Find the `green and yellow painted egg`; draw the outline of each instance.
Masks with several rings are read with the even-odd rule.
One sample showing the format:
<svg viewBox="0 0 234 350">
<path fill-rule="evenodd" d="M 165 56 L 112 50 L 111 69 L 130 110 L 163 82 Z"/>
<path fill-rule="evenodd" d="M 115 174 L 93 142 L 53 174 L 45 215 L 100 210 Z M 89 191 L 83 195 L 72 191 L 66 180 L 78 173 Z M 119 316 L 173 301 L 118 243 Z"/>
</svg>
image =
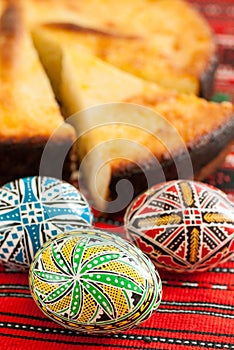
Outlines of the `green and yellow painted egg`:
<svg viewBox="0 0 234 350">
<path fill-rule="evenodd" d="M 147 319 L 158 307 L 161 301 L 162 287 L 160 278 L 149 258 L 136 247 L 116 235 L 94 229 L 84 229 L 79 231 L 63 234 L 45 243 L 36 255 L 31 265 L 29 276 L 30 286 L 32 295 L 39 308 L 48 316 L 63 326 L 80 332 L 93 333 L 109 333 L 127 330 Z"/>
</svg>

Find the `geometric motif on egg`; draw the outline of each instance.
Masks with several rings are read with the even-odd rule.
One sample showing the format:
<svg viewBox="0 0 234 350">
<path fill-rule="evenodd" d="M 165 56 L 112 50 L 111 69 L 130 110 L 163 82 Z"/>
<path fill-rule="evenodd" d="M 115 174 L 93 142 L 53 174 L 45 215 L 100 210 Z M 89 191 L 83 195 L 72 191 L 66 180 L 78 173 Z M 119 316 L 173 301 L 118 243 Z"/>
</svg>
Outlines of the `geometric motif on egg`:
<svg viewBox="0 0 234 350">
<path fill-rule="evenodd" d="M 110 333 L 122 331 L 134 327 L 148 318 L 158 307 L 161 301 L 162 285 L 160 278 L 151 261 L 138 248 L 114 234 L 97 230 L 92 228 L 64 234 L 56 237 L 45 243 L 35 256 L 30 268 L 29 277 L 30 288 L 35 302 L 44 313 L 56 322 L 66 327 L 81 332 L 92 333 Z"/>
<path fill-rule="evenodd" d="M 127 211 L 125 217 L 125 226 L 128 234 L 128 238 L 132 241 L 143 251 L 148 255 L 157 267 L 180 272 L 204 271 L 220 263 L 225 261 L 234 255 L 234 206 L 223 192 L 213 187 L 200 182 L 184 180 L 176 180 L 154 186 L 136 199 L 130 206 Z"/>
<path fill-rule="evenodd" d="M 91 210 L 86 200 L 78 190 L 73 186 L 58 179 L 47 177 L 34 176 L 13 181 L 1 187 L 0 192 L 0 261 L 6 265 L 13 268 L 28 268 L 35 254 L 45 241 L 61 233 L 74 230 L 80 227 L 92 224 L 92 215 Z"/>
</svg>

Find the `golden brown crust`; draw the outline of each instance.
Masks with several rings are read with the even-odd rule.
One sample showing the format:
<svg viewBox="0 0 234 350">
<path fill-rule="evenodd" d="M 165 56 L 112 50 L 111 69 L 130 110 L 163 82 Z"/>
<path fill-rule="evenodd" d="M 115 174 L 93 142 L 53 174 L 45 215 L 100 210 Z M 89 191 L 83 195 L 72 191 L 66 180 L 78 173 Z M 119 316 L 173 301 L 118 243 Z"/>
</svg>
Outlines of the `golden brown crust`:
<svg viewBox="0 0 234 350">
<path fill-rule="evenodd" d="M 42 25 L 42 27 L 73 36 L 78 42 L 93 44 L 96 50 L 94 54 L 120 68 L 148 80 L 152 79 L 152 73 L 156 70 L 155 81 L 160 83 L 164 78 L 163 86 L 200 93 L 208 98 L 216 65 L 215 53 L 216 47 L 209 27 L 187 4 L 180 0 L 166 1 L 153 1 L 143 0 L 139 1 L 91 0 L 82 3 L 75 0 L 26 0 L 21 2 L 29 17 L 33 6 L 35 17 L 29 25 L 48 20 L 54 16 L 57 22 Z M 43 150 L 51 134 L 63 121 L 59 113 L 58 107 L 52 100 L 53 96 L 44 78 L 40 79 L 41 68 L 24 26 L 29 23 L 23 18 L 24 14 L 17 1 L 8 0 L 0 24 L 0 114 L 1 136 L 0 153 L 0 172 L 5 181 L 8 175 L 15 177 L 36 174 Z M 194 102 L 192 97 L 181 97 L 176 93 L 161 93 L 149 95 L 134 96 L 126 101 L 151 107 L 167 117 L 171 124 L 175 123 L 182 138 L 188 147 L 196 173 L 205 168 L 212 158 L 216 159 L 233 135 L 233 119 L 230 115 L 230 106 L 225 109 L 225 105 L 213 109 L 204 101 Z M 111 197 L 114 197 L 113 185 L 118 178 L 128 177 L 139 191 L 143 191 L 142 172 L 132 163 L 125 164 L 122 160 L 111 165 L 112 181 L 110 185 Z M 175 164 L 165 148 L 155 147 L 155 153 L 167 175 L 167 179 L 173 178 Z M 59 157 L 59 153 L 62 147 L 72 141 L 74 137 L 73 130 L 67 126 L 55 139 L 51 144 L 55 151 L 55 158 Z M 159 23 L 162 16 L 154 17 L 155 10 L 162 14 L 172 13 L 171 20 Z M 192 116 L 195 120 L 189 119 L 188 106 L 191 98 L 191 111 L 194 103 L 200 105 Z M 151 164 L 143 159 L 141 165 L 151 171 Z M 183 163 L 183 155 L 175 152 L 174 156 Z M 115 9 L 123 11 L 123 15 L 115 16 Z M 8 159 L 3 163 L 4 157 L 8 147 Z M 219 124 L 215 123 L 215 118 L 220 113 Z M 182 16 L 177 16 L 180 9 L 185 11 Z M 147 138 L 144 145 L 151 143 L 151 139 Z M 163 51 L 158 51 L 161 42 Z M 183 119 L 183 110 L 188 120 Z M 100 9 L 100 20 L 96 11 Z M 202 112 L 200 118 L 194 118 Z M 213 122 L 209 117 L 213 113 Z M 114 19 L 110 21 L 110 13 Z M 84 18 L 88 19 L 86 25 Z M 177 109 L 173 109 L 174 103 Z M 176 85 L 181 82 L 181 86 Z"/>
<path fill-rule="evenodd" d="M 10 1 L 7 7 L 5 8 L 0 20 L 0 58 L 3 64 L 11 66 L 17 61 L 18 53 L 20 49 L 20 45 L 21 39 L 23 35 L 22 20 L 22 10 L 19 5 L 17 5 L 15 1 Z"/>
<path fill-rule="evenodd" d="M 93 50 L 92 52 L 100 58 L 126 71 L 144 79 L 155 82 L 162 86 L 182 92 L 199 94 L 205 97 L 210 97 L 216 65 L 216 44 L 211 30 L 201 15 L 194 10 L 192 6 L 181 0 L 156 1 L 140 0 L 131 1 L 95 0 L 88 0 L 84 2 L 66 1 L 60 1 L 56 3 L 52 0 L 48 0 L 48 5 L 54 13 L 54 19 L 45 11 L 46 3 L 30 0 L 31 8 L 37 8 L 41 16 L 37 22 L 48 23 L 47 28 L 58 32 L 67 34 L 68 38 L 77 34 L 77 42 Z M 110 13 L 116 14 L 110 20 Z M 183 16 L 177 15 L 183 12 Z"/>
<path fill-rule="evenodd" d="M 48 79 L 39 60 L 38 56 L 33 45 L 29 34 L 25 25 L 23 13 L 17 2 L 9 1 L 4 9 L 0 21 L 0 122 L 0 136 L 1 140 L 14 139 L 18 140 L 23 137 L 34 138 L 39 136 L 48 139 L 55 129 L 64 123 Z M 64 131 L 64 137 L 69 137 L 75 134 L 69 125 Z"/>
<path fill-rule="evenodd" d="M 105 104 L 111 101 L 124 102 L 115 112 L 112 104 L 112 111 L 94 109 L 91 115 L 79 119 L 78 130 L 85 133 L 79 139 L 78 154 L 83 165 L 88 187 L 92 196 L 99 207 L 103 209 L 106 204 L 102 201 L 108 198 L 108 188 L 110 191 L 110 199 L 115 197 L 114 186 L 118 181 L 125 178 L 131 181 L 137 194 L 145 189 L 144 170 L 157 180 L 155 174 L 155 157 L 165 173 L 168 180 L 176 177 L 176 172 L 174 160 L 178 160 L 179 166 L 183 168 L 186 156 L 189 152 L 194 169 L 194 174 L 198 172 L 216 156 L 233 136 L 234 129 L 233 106 L 229 103 L 212 103 L 192 95 L 181 94 L 163 89 L 156 85 L 128 74 L 102 61 L 85 50 L 70 37 L 65 40 L 58 36 L 39 29 L 37 33 L 38 47 L 43 58 L 48 59 L 48 51 L 44 48 L 55 46 L 51 58 L 59 57 L 62 63 L 58 71 L 62 71 L 61 80 L 57 83 L 61 88 L 60 92 L 61 102 L 71 115 L 82 109 L 101 103 Z M 123 108 L 131 104 L 149 107 L 136 113 Z M 128 148 L 124 142 L 128 141 Z M 87 162 L 82 160 L 89 158 Z M 147 114 L 146 110 L 152 112 Z M 186 146 L 188 150 L 185 155 Z M 54 63 L 50 67 L 55 67 Z M 101 169 L 99 173 L 96 169 Z"/>
<path fill-rule="evenodd" d="M 1 173 L 0 182 L 1 184 L 20 177 L 34 175 L 38 175 L 40 171 L 40 161 L 45 148 L 49 140 L 49 148 L 53 147 L 53 154 L 55 158 L 49 163 L 54 164 L 64 148 L 68 151 L 64 158 L 64 176 L 68 179 L 71 171 L 70 166 L 70 154 L 69 149 L 74 141 L 75 135 L 73 128 L 65 123 L 61 115 L 48 80 L 41 65 L 26 27 L 23 10 L 20 6 L 21 2 L 17 1 L 8 0 L 1 9 L 2 13 L 0 20 L 0 175 Z M 56 129 L 57 135 L 51 138 Z"/>
<path fill-rule="evenodd" d="M 203 72 L 200 76 L 200 85 L 199 83 L 200 88 L 199 92 L 199 96 L 203 97 L 207 99 L 211 99 L 214 92 L 214 82 L 216 70 L 219 64 L 218 53 L 216 52 L 215 51 L 213 55 L 207 63 L 207 65 Z"/>
<path fill-rule="evenodd" d="M 19 3 L 20 2 L 15 1 L 11 0 L 13 1 L 7 1 L 7 6 L 5 6 L 3 12 L 0 23 L 0 30 L 3 35 L 8 37 L 15 36 L 22 31 L 22 9 Z"/>
<path fill-rule="evenodd" d="M 206 98 L 211 98 L 214 75 L 217 65 L 217 57 L 215 45 L 211 42 L 208 52 L 192 54 L 186 58 L 186 51 L 180 47 L 179 41 L 174 43 L 174 47 L 168 47 L 165 54 L 157 47 L 164 44 L 160 42 L 160 34 L 153 39 L 140 34 L 134 35 L 122 33 L 116 29 L 99 29 L 68 22 L 53 22 L 43 24 L 42 28 L 60 36 L 60 40 L 70 42 L 75 41 L 89 49 L 92 54 L 96 55 L 107 62 L 144 79 L 155 82 L 163 86 L 180 91 L 180 84 L 185 87 L 185 92 L 194 92 Z M 187 63 L 178 63 L 173 56 L 173 51 L 175 56 L 179 55 L 178 60 L 182 59 Z M 164 33 L 166 42 L 169 35 Z M 159 40 L 159 44 L 155 44 L 154 40 Z M 168 82 L 171 79 L 173 83 Z"/>
<path fill-rule="evenodd" d="M 159 163 L 157 164 L 153 161 L 149 160 L 140 164 L 130 163 L 124 168 L 121 167 L 112 169 L 112 175 L 109 190 L 109 198 L 110 204 L 106 211 L 113 209 L 111 202 L 118 197 L 116 190 L 118 182 L 123 178 L 128 180 L 132 184 L 134 191 L 134 197 L 148 188 L 152 185 L 162 181 L 162 170 L 166 180 L 173 180 L 179 178 L 178 167 L 186 167 L 187 163 L 187 156 L 184 152 L 180 154 L 174 155 L 173 159 L 169 157 L 158 159 Z M 193 167 L 193 173 L 190 173 L 188 168 L 188 172 L 186 175 L 186 169 L 183 170 L 184 178 L 194 178 L 197 180 L 203 180 L 219 167 L 230 149 L 230 146 L 233 141 L 234 127 L 234 113 L 224 126 L 219 127 L 214 131 L 202 138 L 198 139 L 194 142 L 193 147 L 189 147 L 188 150 Z M 124 209 L 124 207 L 119 204 L 119 208 Z"/>
<path fill-rule="evenodd" d="M 219 130 L 223 130 L 223 128 L 233 125 L 234 106 L 228 102 L 224 102 L 219 104 L 207 101 L 204 99 L 199 99 L 192 95 L 181 95 L 177 93 L 170 93 L 166 91 L 158 94 L 147 94 L 139 96 L 134 96 L 124 102 L 128 102 L 147 106 L 153 109 L 161 115 L 166 118 L 169 123 L 176 128 L 177 132 L 186 144 L 191 149 L 202 141 L 203 134 L 206 140 L 209 135 L 216 134 Z"/>
<path fill-rule="evenodd" d="M 117 32 L 97 29 L 98 28 L 93 28 L 85 26 L 82 26 L 74 23 L 64 22 L 49 22 L 51 23 L 46 23 L 42 24 L 42 27 L 54 30 L 59 30 L 66 31 L 72 33 L 88 34 L 106 37 L 124 39 L 128 39 L 128 40 L 140 38 L 139 36 L 127 35 L 122 34 Z"/>
</svg>

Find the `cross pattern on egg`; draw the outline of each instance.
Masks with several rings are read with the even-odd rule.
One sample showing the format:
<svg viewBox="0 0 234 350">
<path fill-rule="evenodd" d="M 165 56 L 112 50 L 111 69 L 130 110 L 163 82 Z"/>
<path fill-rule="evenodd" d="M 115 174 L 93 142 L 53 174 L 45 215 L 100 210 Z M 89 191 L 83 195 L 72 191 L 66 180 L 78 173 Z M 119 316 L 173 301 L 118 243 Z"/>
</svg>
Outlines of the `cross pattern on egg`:
<svg viewBox="0 0 234 350">
<path fill-rule="evenodd" d="M 23 224 L 28 225 L 39 223 L 43 221 L 44 220 L 43 209 L 43 208 L 41 204 L 36 202 L 34 203 L 30 203 L 24 204 L 20 206 L 20 214 Z"/>
<path fill-rule="evenodd" d="M 17 180 L 6 185 L 0 189 L 0 260 L 11 264 L 15 264 L 24 267 L 29 265 L 34 255 L 45 241 L 58 234 L 76 229 L 81 226 L 85 226 L 90 223 L 90 211 L 85 201 L 78 191 L 71 185 L 52 178 L 40 177 L 30 177 Z"/>
<path fill-rule="evenodd" d="M 234 208 L 225 196 L 219 191 L 211 188 L 204 184 L 196 182 L 179 180 L 167 183 L 164 185 L 157 185 L 147 192 L 130 207 L 126 216 L 126 226 L 130 235 L 142 250 L 148 253 L 157 266 L 181 270 L 192 269 L 200 270 L 205 269 L 211 264 L 224 260 L 234 254 L 234 245 L 233 241 L 234 235 Z"/>
<path fill-rule="evenodd" d="M 197 209 L 187 209 L 185 210 L 184 211 L 184 223 L 187 225 L 200 225 L 202 222 L 202 217 L 201 212 Z"/>
</svg>

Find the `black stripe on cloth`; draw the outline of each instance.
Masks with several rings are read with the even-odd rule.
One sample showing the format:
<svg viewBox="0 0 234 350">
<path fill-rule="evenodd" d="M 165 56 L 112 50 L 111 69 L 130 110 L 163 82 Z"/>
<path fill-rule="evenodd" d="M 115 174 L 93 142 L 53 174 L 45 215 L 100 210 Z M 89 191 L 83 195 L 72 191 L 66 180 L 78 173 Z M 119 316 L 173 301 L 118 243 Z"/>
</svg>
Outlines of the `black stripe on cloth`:
<svg viewBox="0 0 234 350">
<path fill-rule="evenodd" d="M 220 317 L 225 318 L 234 319 L 234 314 L 230 314 L 220 313 L 209 311 L 191 310 L 183 310 L 167 309 L 163 308 L 163 309 L 158 308 L 157 311 L 157 312 L 164 313 L 170 313 L 187 314 L 197 314 L 209 316 Z"/>
<path fill-rule="evenodd" d="M 23 318 L 31 320 L 29 319 L 31 319 L 39 321 L 43 321 L 44 323 L 45 319 L 50 322 L 53 323 L 55 322 L 48 318 L 47 320 L 45 317 L 41 317 L 32 315 L 22 314 L 18 313 L 4 312 L 0 312 L 0 315 L 4 316 L 15 317 Z"/>
<path fill-rule="evenodd" d="M 163 285 L 167 287 L 180 288 L 186 288 L 191 289 L 196 288 L 208 290 L 212 289 L 229 290 L 233 290 L 234 288 L 234 284 L 214 284 L 207 282 L 200 282 L 194 281 L 190 282 L 184 281 L 180 281 L 178 280 L 174 281 L 164 280 L 166 279 L 162 280 Z M 179 282 L 181 284 L 175 284 Z"/>
<path fill-rule="evenodd" d="M 222 304 L 218 304 L 206 302 L 194 301 L 190 302 L 186 302 L 168 301 L 164 301 L 162 300 L 160 304 L 161 305 L 181 306 L 195 307 L 214 308 L 226 310 L 230 310 L 234 312 L 234 309 L 233 305 Z"/>
<path fill-rule="evenodd" d="M 222 267 L 215 267 L 211 269 L 210 272 L 221 273 L 226 273 L 224 274 L 229 273 L 234 274 L 234 268 L 230 268 L 224 267 L 226 268 Z"/>
<path fill-rule="evenodd" d="M 223 333 L 212 332 L 196 331 L 188 329 L 172 329 L 167 327 L 166 329 L 164 328 L 156 327 L 138 326 L 138 329 L 142 329 L 142 331 L 148 331 L 146 330 L 153 331 L 161 332 L 176 333 L 180 333 L 184 335 L 185 333 L 199 335 L 208 336 L 215 336 L 220 337 L 233 338 L 233 334 L 229 334 Z"/>
<path fill-rule="evenodd" d="M 157 312 L 165 313 L 163 312 L 172 313 L 180 313 L 203 314 L 211 316 L 214 316 L 228 318 L 234 318 L 234 313 L 232 314 L 223 313 L 219 312 L 219 313 L 211 311 L 190 310 L 186 310 L 168 309 L 158 307 Z M 31 294 L 27 294 L 11 292 L 0 292 L 0 297 L 11 297 L 32 298 Z M 169 305 L 180 306 L 187 306 L 194 307 L 198 306 L 200 307 L 201 305 L 195 305 L 195 304 L 191 302 L 185 303 L 187 302 L 177 302 L 163 301 L 162 300 L 161 305 L 171 306 Z M 209 308 L 216 307 L 220 309 L 227 310 L 227 309 L 233 311 L 233 307 L 229 307 L 228 305 L 223 304 L 217 305 L 219 304 L 209 303 L 199 303 L 204 307 Z"/>
<path fill-rule="evenodd" d="M 221 337 L 225 337 L 229 338 L 229 337 L 233 338 L 233 334 L 228 334 L 220 333 L 214 332 L 216 333 L 210 332 L 196 331 L 183 329 L 177 330 L 179 329 L 161 328 L 151 327 L 141 326 L 136 327 L 140 330 L 142 329 L 143 331 L 147 330 L 151 330 L 176 333 L 180 333 L 185 334 L 185 333 L 192 334 L 207 335 Z M 31 319 L 39 321 L 45 321 L 45 317 L 41 317 L 16 313 L 4 312 L 0 312 L 0 315 L 4 316 L 15 317 L 23 318 L 31 320 Z M 76 333 L 70 330 L 66 329 L 62 331 L 64 335 L 69 335 L 73 334 L 77 335 Z M 128 332 L 127 336 L 135 336 L 137 337 L 139 335 L 129 334 Z M 127 335 L 119 333 L 121 334 L 118 335 L 123 338 Z M 52 320 L 48 318 L 47 321 L 52 323 L 55 324 Z M 62 330 L 59 327 L 58 331 Z M 107 337 L 111 337 L 110 335 Z"/>
<path fill-rule="evenodd" d="M 2 266 L 0 262 L 0 267 L 4 267 L 3 268 L 0 272 L 1 275 L 17 274 L 22 275 L 28 272 L 29 271 L 24 271 L 17 269 L 19 270 L 15 269 L 12 269 Z"/>
<path fill-rule="evenodd" d="M 3 289 L 14 289 L 29 290 L 29 286 L 28 285 L 16 284 L 1 284 L 0 286 L 0 290 Z"/>
<path fill-rule="evenodd" d="M 145 343 L 156 342 L 164 343 L 173 345 L 175 344 L 180 345 L 193 346 L 197 346 L 209 348 L 230 349 L 228 350 L 234 349 L 234 344 L 214 341 L 208 341 L 188 339 L 182 339 L 171 337 L 167 337 L 153 336 L 149 337 L 136 335 L 137 336 L 126 334 L 117 334 L 112 336 L 112 338 L 119 339 L 119 338 L 129 340 L 145 340 Z M 111 349 L 116 348 L 124 348 L 144 350 L 144 349 L 151 350 L 155 350 L 155 347 L 151 347 L 147 343 L 146 347 L 142 346 L 137 346 L 131 345 L 131 346 L 115 344 L 105 344 L 101 344 L 104 348 L 111 345 Z M 37 327 L 29 326 L 29 329 L 23 327 L 24 325 L 10 323 L 6 323 L 6 328 L 25 330 L 31 330 L 35 332 L 44 332 L 43 327 Z M 5 334 L 1 334 L 1 336 L 6 336 L 25 339 L 49 342 L 58 342 L 58 339 L 47 339 L 39 337 L 26 336 Z M 71 341 L 63 340 L 59 339 L 59 343 L 72 344 L 76 345 L 78 344 Z M 87 342 L 83 342 L 79 340 L 79 345 L 90 345 L 91 343 Z M 96 346 L 100 347 L 100 344 L 94 343 L 92 342 L 92 346 Z M 56 334 L 58 332 L 54 332 L 55 329 L 52 329 L 52 333 Z M 1 321 L 0 328 L 3 324 Z M 76 336 L 80 338 L 80 335 L 76 335 Z"/>
<path fill-rule="evenodd" d="M 31 294 L 18 293 L 14 292 L 0 292 L 0 297 L 10 297 L 25 298 L 32 298 L 31 295 Z"/>
<path fill-rule="evenodd" d="M 160 305 L 173 306 L 180 306 L 195 307 L 214 308 L 225 310 L 230 310 L 234 312 L 234 308 L 233 305 L 221 304 L 212 303 L 206 302 L 195 301 L 189 302 L 174 301 L 166 300 L 162 300 L 160 304 Z M 22 297 L 31 298 L 31 296 L 32 295 L 28 294 L 13 292 L 0 292 L 0 298 L 1 296 L 5 296 Z"/>
<path fill-rule="evenodd" d="M 77 345 L 82 345 L 85 346 L 85 345 L 95 347 L 95 346 L 100 348 L 100 346 L 105 347 L 109 347 L 109 349 L 111 345 L 111 350 L 115 349 L 128 349 L 147 350 L 161 350 L 158 348 L 153 348 L 138 346 L 131 346 L 115 344 L 101 344 L 90 342 L 80 342 L 79 340 L 79 344 L 76 344 L 78 343 L 74 341 L 61 340 L 60 338 L 59 342 L 63 344 L 72 345 L 74 345 L 77 349 Z M 37 337 L 16 335 L 8 334 L 1 334 L 2 338 L 4 335 L 5 337 L 16 338 L 27 340 L 40 341 L 52 343 L 58 343 L 58 339 L 54 339 L 48 338 L 48 339 Z"/>
</svg>

